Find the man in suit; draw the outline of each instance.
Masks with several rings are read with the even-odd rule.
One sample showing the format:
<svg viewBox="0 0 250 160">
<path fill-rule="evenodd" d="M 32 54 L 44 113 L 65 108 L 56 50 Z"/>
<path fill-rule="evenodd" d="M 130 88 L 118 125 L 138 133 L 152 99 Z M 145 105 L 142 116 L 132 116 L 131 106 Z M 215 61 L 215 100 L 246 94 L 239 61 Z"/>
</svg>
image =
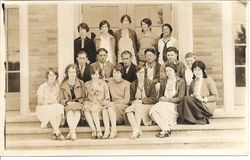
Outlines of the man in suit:
<svg viewBox="0 0 250 160">
<path fill-rule="evenodd" d="M 79 51 L 84 49 L 86 51 L 89 62 L 90 63 L 92 63 L 96 61 L 96 48 L 94 43 L 93 40 L 87 37 L 87 32 L 89 32 L 89 28 L 87 24 L 85 23 L 80 23 L 77 28 L 80 36 L 74 40 L 74 62 L 76 63 L 77 60 L 76 59 L 77 54 Z"/>
<path fill-rule="evenodd" d="M 130 83 L 134 82 L 137 78 L 136 73 L 136 65 L 132 63 L 132 54 L 131 52 L 126 50 L 121 53 L 121 57 L 122 61 L 120 64 L 122 65 L 123 69 L 120 71 L 123 73 L 122 78 L 130 82 Z"/>
<path fill-rule="evenodd" d="M 76 63 L 78 67 L 80 72 L 79 71 L 78 78 L 85 82 L 91 80 L 90 69 L 90 65 L 87 63 L 88 59 L 86 51 L 82 50 L 83 51 L 79 51 L 77 54 L 77 61 Z"/>
<path fill-rule="evenodd" d="M 166 77 L 163 77 L 161 73 L 164 72 L 164 69 L 162 65 L 156 61 L 157 59 L 157 52 L 152 48 L 148 48 L 144 51 L 146 59 L 145 68 L 145 78 L 152 80 L 155 85 L 157 97 L 158 97 L 159 92 L 160 88 L 160 81 Z"/>
<path fill-rule="evenodd" d="M 94 70 L 95 68 L 99 67 L 100 68 L 102 77 L 105 81 L 110 81 L 108 80 L 112 77 L 113 67 L 114 67 L 112 63 L 108 61 L 107 62 L 107 57 L 108 51 L 104 48 L 99 48 L 97 51 L 97 57 L 98 61 L 94 63 L 91 64 L 91 68 L 92 66 Z"/>
</svg>

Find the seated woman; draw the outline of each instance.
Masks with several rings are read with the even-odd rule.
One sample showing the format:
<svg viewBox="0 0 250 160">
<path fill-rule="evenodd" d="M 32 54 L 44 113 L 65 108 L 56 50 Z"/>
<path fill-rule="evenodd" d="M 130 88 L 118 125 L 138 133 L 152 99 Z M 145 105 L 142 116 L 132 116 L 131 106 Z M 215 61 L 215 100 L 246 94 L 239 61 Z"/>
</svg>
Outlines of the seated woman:
<svg viewBox="0 0 250 160">
<path fill-rule="evenodd" d="M 214 110 L 215 110 L 217 97 L 218 95 L 216 86 L 214 82 L 211 78 L 207 76 L 205 64 L 201 61 L 195 61 L 192 66 L 192 71 L 194 74 L 193 81 L 191 82 L 189 95 L 186 95 L 181 101 L 178 106 L 178 108 L 179 118 L 178 123 L 205 124 L 209 124 L 209 118 L 213 116 L 213 114 Z"/>
<path fill-rule="evenodd" d="M 177 68 L 175 64 L 173 63 L 168 63 L 165 65 L 165 69 L 167 77 L 167 78 L 162 81 L 160 87 L 159 102 L 154 105 L 151 109 L 149 114 L 152 118 L 158 125 L 161 129 L 162 130 L 159 134 L 155 135 L 160 138 L 168 137 L 171 133 L 170 125 L 175 125 L 178 117 L 177 106 L 181 99 L 184 97 L 185 93 L 185 81 L 177 76 L 176 75 Z"/>
<path fill-rule="evenodd" d="M 130 97 L 131 105 L 127 108 L 126 108 L 125 112 L 132 127 L 133 133 L 131 137 L 133 139 L 137 138 L 142 135 L 140 128 L 141 120 L 145 126 L 148 126 L 152 124 L 152 120 L 149 116 L 149 111 L 152 106 L 156 101 L 156 92 L 154 82 L 151 80 L 145 79 L 145 69 L 139 65 L 138 64 L 136 76 L 137 74 L 137 80 L 130 84 Z"/>
<path fill-rule="evenodd" d="M 38 118 L 41 122 L 41 128 L 46 128 L 49 121 L 53 129 L 52 135 L 52 139 L 55 140 L 63 140 L 65 139 L 63 135 L 61 133 L 59 129 L 60 124 L 63 122 L 64 116 L 64 106 L 58 103 L 58 97 L 59 87 L 57 81 L 58 76 L 58 72 L 53 68 L 49 68 L 46 73 L 46 75 L 47 81 L 40 85 L 37 92 L 38 100 L 38 104 L 36 108 L 36 114 Z"/>
<path fill-rule="evenodd" d="M 108 83 L 111 97 L 112 99 L 110 103 L 109 101 L 108 108 L 103 109 L 103 118 L 104 126 L 105 130 L 104 135 L 102 138 L 104 139 L 108 138 L 111 139 L 115 138 L 117 133 L 116 124 L 123 124 L 125 121 L 125 108 L 127 107 L 130 97 L 130 82 L 126 81 L 127 80 L 122 79 L 122 75 L 121 73 L 122 67 L 120 64 L 116 64 L 114 68 L 113 73 L 113 79 L 110 79 Z M 111 123 L 111 133 L 110 130 L 110 121 Z"/>
<path fill-rule="evenodd" d="M 108 85 L 106 82 L 101 79 L 100 74 L 100 68 L 92 68 L 90 71 L 92 80 L 85 83 L 85 87 L 87 92 L 87 98 L 84 105 L 84 113 L 87 121 L 92 131 L 92 138 L 95 139 L 97 138 L 100 139 L 102 138 L 102 134 L 100 124 L 100 112 L 101 112 L 103 108 L 107 108 L 107 103 L 108 103 L 110 99 Z"/>
<path fill-rule="evenodd" d="M 76 133 L 76 129 L 77 125 L 79 122 L 81 114 L 81 110 L 83 109 L 83 104 L 85 100 L 86 95 L 83 81 L 79 80 L 77 77 L 78 73 L 79 75 L 79 70 L 76 64 L 70 64 L 66 67 L 65 72 L 66 76 L 62 82 L 59 93 L 59 102 L 65 106 L 66 116 L 67 122 L 70 130 L 67 136 L 66 135 L 66 139 L 76 140 L 77 138 Z"/>
</svg>

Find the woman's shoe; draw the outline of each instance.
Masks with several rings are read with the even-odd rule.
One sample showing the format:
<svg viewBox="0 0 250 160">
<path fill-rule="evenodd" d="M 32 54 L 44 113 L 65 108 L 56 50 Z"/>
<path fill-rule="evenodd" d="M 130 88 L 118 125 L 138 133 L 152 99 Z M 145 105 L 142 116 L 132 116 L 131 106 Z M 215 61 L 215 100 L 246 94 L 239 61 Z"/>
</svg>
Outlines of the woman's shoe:
<svg viewBox="0 0 250 160">
<path fill-rule="evenodd" d="M 97 138 L 97 134 L 96 131 L 92 131 L 91 139 L 92 137 L 92 139 L 96 139 Z"/>
<path fill-rule="evenodd" d="M 73 141 L 77 139 L 76 133 L 75 132 L 71 134 L 71 140 Z"/>
<path fill-rule="evenodd" d="M 111 131 L 109 138 L 110 139 L 114 139 L 116 137 L 117 133 L 116 129 L 115 131 Z"/>
<path fill-rule="evenodd" d="M 103 135 L 102 132 L 103 131 L 97 131 L 97 139 L 101 139 Z"/>
<path fill-rule="evenodd" d="M 131 136 L 131 139 L 135 139 L 139 138 L 142 134 L 141 130 L 137 130 L 139 131 L 134 131 Z"/>
<path fill-rule="evenodd" d="M 106 132 L 104 132 L 104 134 L 102 138 L 103 139 L 108 139 L 110 134 L 110 131 Z"/>
<path fill-rule="evenodd" d="M 56 140 L 57 138 L 56 134 L 54 132 L 52 135 L 52 140 Z"/>
<path fill-rule="evenodd" d="M 169 137 L 171 133 L 171 130 L 167 131 L 162 131 L 158 134 L 156 136 L 160 138 L 162 138 Z"/>
<path fill-rule="evenodd" d="M 57 140 L 61 140 L 61 141 L 65 140 L 65 138 L 60 132 L 57 136 Z"/>
<path fill-rule="evenodd" d="M 65 139 L 68 140 L 72 139 L 71 138 L 71 133 L 68 133 L 68 134 Z"/>
</svg>

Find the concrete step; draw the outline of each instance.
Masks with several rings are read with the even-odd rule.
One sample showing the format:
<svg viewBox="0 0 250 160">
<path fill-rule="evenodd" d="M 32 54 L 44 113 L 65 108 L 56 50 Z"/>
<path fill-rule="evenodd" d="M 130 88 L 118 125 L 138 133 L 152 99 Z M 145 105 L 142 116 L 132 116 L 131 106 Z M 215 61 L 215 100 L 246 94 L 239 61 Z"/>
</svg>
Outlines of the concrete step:
<svg viewBox="0 0 250 160">
<path fill-rule="evenodd" d="M 77 140 L 73 141 L 68 140 L 64 141 L 54 141 L 46 138 L 32 139 L 29 140 L 25 139 L 11 139 L 7 138 L 6 149 L 25 149 L 29 150 L 31 149 L 36 150 L 43 149 L 41 150 L 58 149 L 65 149 L 69 150 L 80 149 L 137 149 L 178 149 L 197 148 L 201 149 L 202 145 L 204 148 L 206 145 L 206 149 L 212 149 L 212 147 L 216 147 L 217 149 L 222 148 L 236 148 L 243 147 L 242 148 L 246 147 L 246 138 L 237 134 L 232 133 L 227 135 L 206 135 L 201 136 L 200 134 L 186 135 L 171 135 L 170 137 L 161 139 L 154 136 L 146 136 L 133 140 L 129 138 L 121 138 L 119 137 L 115 139 L 95 140 L 89 138 L 85 139 L 78 138 Z"/>
<path fill-rule="evenodd" d="M 172 126 L 172 130 L 180 130 L 188 131 L 211 130 L 218 130 L 237 129 L 244 129 L 245 127 L 244 119 L 243 121 L 224 121 L 213 123 L 206 125 L 178 125 Z M 38 126 L 32 125 L 22 125 L 18 124 L 16 125 L 12 124 L 14 125 L 6 125 L 6 134 L 32 134 L 47 133 L 51 133 L 52 131 L 52 129 L 51 128 L 47 128 L 43 129 Z M 161 129 L 157 126 L 143 126 L 140 128 L 144 131 L 157 131 Z M 127 126 L 123 125 L 121 126 L 117 126 L 117 130 L 120 131 L 131 131 L 131 126 Z M 88 127 L 77 127 L 77 132 L 91 132 L 90 128 Z M 68 132 L 69 129 L 67 128 L 62 128 L 60 129 L 63 133 Z M 104 130 L 103 126 L 102 129 L 103 130 Z"/>
<path fill-rule="evenodd" d="M 35 113 L 31 113 L 30 115 L 20 115 L 20 113 L 16 111 L 10 111 L 6 112 L 6 123 L 35 123 L 39 124 L 39 121 Z M 213 122 L 220 121 L 224 121 L 225 119 L 230 120 L 240 119 L 245 118 L 245 112 L 240 111 L 230 112 L 229 113 L 225 112 L 222 110 L 216 110 L 216 111 L 211 119 L 211 121 L 215 121 Z"/>
</svg>

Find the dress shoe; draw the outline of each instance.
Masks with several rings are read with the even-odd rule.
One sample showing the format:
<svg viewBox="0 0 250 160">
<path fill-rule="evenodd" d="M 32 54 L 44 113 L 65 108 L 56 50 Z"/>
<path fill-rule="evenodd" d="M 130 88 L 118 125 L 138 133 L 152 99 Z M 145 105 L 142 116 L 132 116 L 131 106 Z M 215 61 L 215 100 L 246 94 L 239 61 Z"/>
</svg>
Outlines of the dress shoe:
<svg viewBox="0 0 250 160">
<path fill-rule="evenodd" d="M 66 140 L 70 140 L 71 138 L 71 133 L 68 133 L 67 137 L 66 135 Z"/>
<path fill-rule="evenodd" d="M 52 135 L 52 140 L 56 140 L 57 138 L 56 134 L 54 132 Z"/>
<path fill-rule="evenodd" d="M 156 136 L 160 138 L 162 138 L 169 137 L 171 133 L 171 130 L 167 131 L 162 131 L 158 134 Z"/>
<path fill-rule="evenodd" d="M 75 132 L 71 134 L 71 140 L 73 141 L 77 139 L 77 136 Z"/>
<path fill-rule="evenodd" d="M 133 132 L 130 138 L 132 139 L 136 139 L 140 137 L 142 134 L 141 130 L 137 130 L 139 131 L 133 131 Z"/>
<path fill-rule="evenodd" d="M 116 129 L 115 131 L 111 131 L 109 138 L 110 139 L 114 139 L 116 137 L 117 133 Z"/>
<path fill-rule="evenodd" d="M 96 131 L 92 131 L 91 139 L 92 137 L 92 139 L 96 139 L 97 138 L 97 134 Z"/>
<path fill-rule="evenodd" d="M 57 140 L 63 141 L 64 139 L 65 141 L 65 138 L 60 132 L 57 136 Z"/>
<path fill-rule="evenodd" d="M 101 139 L 103 135 L 102 132 L 103 131 L 97 131 L 97 139 Z"/>
<path fill-rule="evenodd" d="M 102 138 L 103 139 L 108 139 L 110 134 L 110 131 L 106 131 L 108 132 L 104 132 L 104 134 Z"/>
</svg>

